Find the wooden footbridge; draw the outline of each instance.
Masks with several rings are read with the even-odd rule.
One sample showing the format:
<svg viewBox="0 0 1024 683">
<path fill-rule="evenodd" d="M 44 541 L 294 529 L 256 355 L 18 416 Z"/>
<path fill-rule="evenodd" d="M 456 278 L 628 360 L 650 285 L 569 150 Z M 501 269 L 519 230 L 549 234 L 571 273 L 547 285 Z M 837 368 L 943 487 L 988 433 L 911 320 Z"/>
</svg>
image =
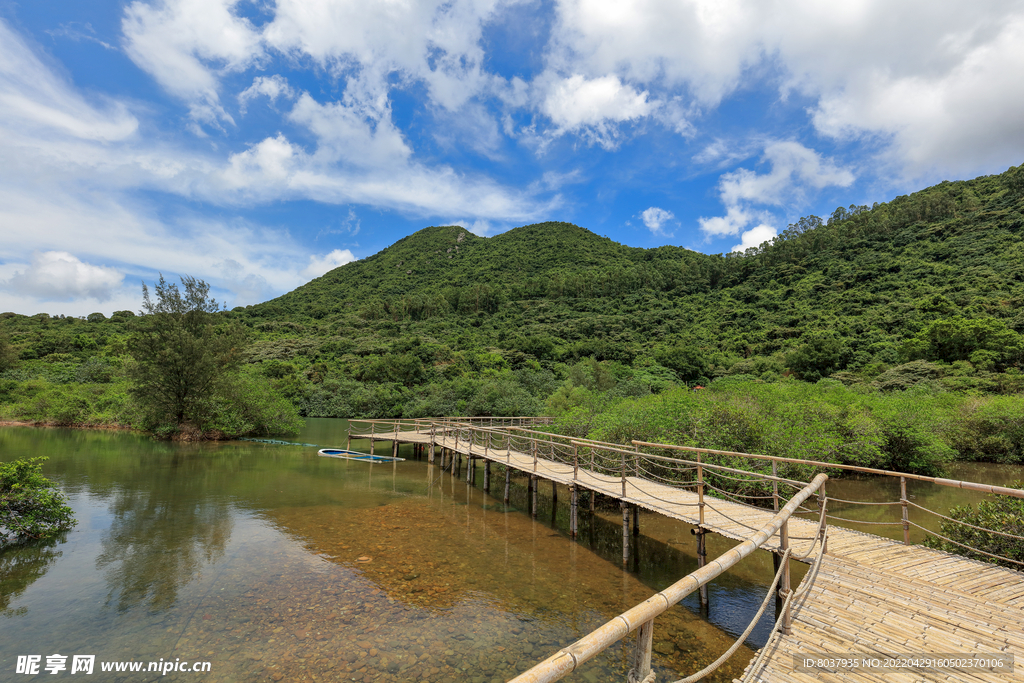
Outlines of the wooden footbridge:
<svg viewBox="0 0 1024 683">
<path fill-rule="evenodd" d="M 569 488 L 570 533 L 576 536 L 580 494 L 585 491 L 592 511 L 596 494 L 619 501 L 623 516 L 623 562 L 630 556 L 630 523 L 637 534 L 639 510 L 648 510 L 694 525 L 699 569 L 514 679 L 514 683 L 556 681 L 631 632 L 636 632 L 629 683 L 653 683 L 651 648 L 654 618 L 695 591 L 707 606 L 706 584 L 758 548 L 773 552 L 778 572 L 760 611 L 734 646 L 714 664 L 675 683 L 694 683 L 718 668 L 745 640 L 775 592 L 779 617 L 767 643 L 745 669 L 743 682 L 863 681 L 897 683 L 924 681 L 1024 681 L 1024 572 L 910 544 L 911 513 L 935 513 L 915 504 L 907 494 L 907 482 L 922 481 L 1024 499 L 1023 490 L 832 464 L 639 442 L 625 446 L 538 432 L 544 418 L 463 418 L 438 420 L 354 421 L 349 439 L 370 439 L 372 453 L 378 441 L 412 444 L 430 459 L 458 472 L 465 456 L 469 482 L 476 478 L 475 460 L 483 461 L 483 489 L 491 491 L 491 463 L 504 465 L 504 498 L 507 503 L 512 472 L 528 475 L 528 500 L 534 516 L 540 479 Z M 829 514 L 825 473 L 805 482 L 794 478 L 813 466 L 844 469 L 900 478 L 900 500 L 862 504 L 900 506 L 903 543 L 828 523 L 843 520 Z M 716 559 L 706 559 L 704 534 L 715 533 L 742 542 Z M 792 558 L 812 565 L 798 589 L 790 587 L 789 562 Z"/>
</svg>

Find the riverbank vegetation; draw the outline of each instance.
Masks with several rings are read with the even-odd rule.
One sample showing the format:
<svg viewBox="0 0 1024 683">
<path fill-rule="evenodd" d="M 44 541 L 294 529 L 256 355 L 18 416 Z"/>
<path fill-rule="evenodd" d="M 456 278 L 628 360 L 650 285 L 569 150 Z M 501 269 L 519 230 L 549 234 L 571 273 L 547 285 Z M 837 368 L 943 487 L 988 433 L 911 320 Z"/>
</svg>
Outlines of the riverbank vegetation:
<svg viewBox="0 0 1024 683">
<path fill-rule="evenodd" d="M 231 365 L 237 393 L 257 398 L 281 395 L 303 415 L 322 417 L 416 417 L 430 415 L 554 414 L 573 433 L 618 434 L 661 399 L 681 412 L 675 434 L 654 423 L 650 431 L 681 440 L 695 428 L 703 444 L 731 444 L 754 451 L 800 452 L 930 471 L 951 457 L 1020 461 L 1019 406 L 1024 376 L 1024 166 L 999 175 L 942 184 L 879 205 L 841 207 L 826 218 L 804 217 L 767 244 L 741 254 L 707 255 L 674 246 L 632 249 L 567 223 L 543 223 L 482 239 L 457 226 L 428 227 L 363 260 L 348 264 L 270 302 L 213 313 L 219 335 L 239 330 L 247 339 Z M 0 343 L 10 361 L 0 371 L 0 417 L 65 423 L 144 424 L 141 405 L 130 391 L 132 312 L 76 317 L 0 314 Z M 224 429 L 229 418 L 214 411 L 208 429 Z M 974 428 L 954 429 L 968 415 Z M 809 439 L 823 425 L 828 438 Z"/>
<path fill-rule="evenodd" d="M 954 507 L 948 514 L 949 519 L 941 521 L 941 536 L 929 536 L 925 541 L 926 546 L 1024 571 L 1024 499 L 1001 496 L 991 496 L 977 504 Z M 1023 489 L 1020 481 L 1012 483 L 1011 488 Z"/>
<path fill-rule="evenodd" d="M 0 463 L 0 549 L 13 540 L 17 542 L 50 538 L 61 532 L 72 528 L 77 523 L 63 493 L 56 488 L 53 483 L 41 474 L 41 464 L 46 458 L 33 458 Z"/>
</svg>

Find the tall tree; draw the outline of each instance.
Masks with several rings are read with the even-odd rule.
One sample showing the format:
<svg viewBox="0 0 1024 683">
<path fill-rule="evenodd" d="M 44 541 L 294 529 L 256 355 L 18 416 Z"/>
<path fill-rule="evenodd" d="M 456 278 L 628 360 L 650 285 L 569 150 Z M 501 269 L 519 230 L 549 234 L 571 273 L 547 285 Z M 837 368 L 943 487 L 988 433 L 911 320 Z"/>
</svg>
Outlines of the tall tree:
<svg viewBox="0 0 1024 683">
<path fill-rule="evenodd" d="M 188 276 L 181 278 L 182 290 L 175 284 L 166 282 L 162 275 L 154 288 L 156 299 L 152 300 L 148 287 L 143 283 L 143 312 L 127 347 L 135 361 L 130 371 L 132 394 L 148 415 L 152 427 L 167 426 L 180 429 L 188 424 L 202 429 L 205 416 L 212 414 L 211 405 L 224 374 L 238 364 L 238 350 L 242 334 L 233 326 L 216 326 L 216 315 L 221 309 L 219 304 L 209 296 L 209 284 Z"/>
</svg>

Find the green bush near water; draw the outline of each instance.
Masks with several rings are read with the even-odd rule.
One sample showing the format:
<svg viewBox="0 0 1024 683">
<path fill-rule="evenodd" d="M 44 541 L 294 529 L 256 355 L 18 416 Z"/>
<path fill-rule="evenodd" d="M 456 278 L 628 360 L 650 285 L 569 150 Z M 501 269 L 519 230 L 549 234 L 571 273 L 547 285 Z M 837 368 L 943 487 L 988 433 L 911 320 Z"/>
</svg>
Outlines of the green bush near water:
<svg viewBox="0 0 1024 683">
<path fill-rule="evenodd" d="M 73 527 L 76 523 L 71 509 L 66 503 L 66 496 L 41 474 L 41 464 L 46 458 L 33 458 L 0 463 L 0 548 L 11 537 L 22 540 L 46 538 Z"/>
<path fill-rule="evenodd" d="M 926 546 L 1024 571 L 1024 503 L 1024 499 L 1005 496 L 992 496 L 975 506 L 967 505 L 953 508 L 948 515 L 957 522 L 942 520 L 941 525 L 941 534 L 953 542 L 931 536 L 925 539 Z M 1019 481 L 1010 487 L 1019 489 L 1024 488 Z M 982 553 L 1000 556 L 1009 560 L 991 557 Z M 983 552 L 972 552 L 973 548 Z M 964 524 L 980 527 L 972 528 Z M 985 529 L 1001 533 L 980 530 Z M 1015 538 L 1000 534 L 1009 534 Z"/>
</svg>

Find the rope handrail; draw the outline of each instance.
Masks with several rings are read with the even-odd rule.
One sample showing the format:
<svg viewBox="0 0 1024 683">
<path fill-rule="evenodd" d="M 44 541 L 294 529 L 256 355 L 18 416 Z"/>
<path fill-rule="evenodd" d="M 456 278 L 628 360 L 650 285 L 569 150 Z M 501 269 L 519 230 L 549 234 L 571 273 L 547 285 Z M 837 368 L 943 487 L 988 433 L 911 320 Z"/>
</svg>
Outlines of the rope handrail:
<svg viewBox="0 0 1024 683">
<path fill-rule="evenodd" d="M 725 471 L 759 478 L 766 481 L 777 481 L 781 483 L 788 483 L 800 488 L 805 487 L 807 483 L 789 479 L 747 470 L 743 470 L 715 464 L 700 462 L 702 463 L 696 463 L 692 461 L 648 454 L 622 448 L 601 446 L 602 449 L 621 454 L 628 455 L 640 455 L 646 458 L 672 462 L 686 463 L 688 465 L 699 465 L 704 468 Z M 581 442 L 573 441 L 579 445 L 585 446 L 589 445 Z"/>
<path fill-rule="evenodd" d="M 862 505 L 873 505 L 882 506 L 901 505 L 903 502 L 898 500 L 894 501 L 879 502 L 857 501 L 853 501 L 830 497 L 829 500 L 833 502 L 838 502 L 847 504 Z"/>
<path fill-rule="evenodd" d="M 932 514 L 948 521 L 956 523 L 969 528 L 987 533 L 995 534 L 1014 539 L 1024 541 L 1024 537 L 1017 535 L 977 526 L 946 516 L 917 504 L 908 500 L 908 504 L 921 510 Z"/>
<path fill-rule="evenodd" d="M 855 524 L 883 526 L 901 526 L 903 521 L 881 522 L 858 520 L 829 515 L 829 519 Z"/>
<path fill-rule="evenodd" d="M 589 660 L 636 629 L 648 623 L 693 592 L 723 573 L 759 548 L 787 522 L 795 509 L 823 485 L 828 478 L 824 473 L 818 475 L 789 501 L 771 520 L 749 538 L 699 569 L 627 611 L 513 679 L 510 683 L 543 683 L 557 680 L 577 669 L 579 665 Z"/>
<path fill-rule="evenodd" d="M 910 525 L 936 537 L 953 544 L 971 551 L 997 559 L 1024 566 L 1024 561 L 1017 560 L 1007 557 L 998 555 L 972 547 L 956 541 L 925 528 L 913 522 L 909 522 Z"/>
<path fill-rule="evenodd" d="M 819 461 L 737 452 L 655 443 L 634 440 L 630 442 L 635 445 L 675 450 L 733 456 L 805 465 L 897 477 L 929 482 L 939 485 L 978 491 L 1020 498 L 1024 498 L 1024 490 L 957 480 L 884 470 L 872 468 Z"/>
</svg>

